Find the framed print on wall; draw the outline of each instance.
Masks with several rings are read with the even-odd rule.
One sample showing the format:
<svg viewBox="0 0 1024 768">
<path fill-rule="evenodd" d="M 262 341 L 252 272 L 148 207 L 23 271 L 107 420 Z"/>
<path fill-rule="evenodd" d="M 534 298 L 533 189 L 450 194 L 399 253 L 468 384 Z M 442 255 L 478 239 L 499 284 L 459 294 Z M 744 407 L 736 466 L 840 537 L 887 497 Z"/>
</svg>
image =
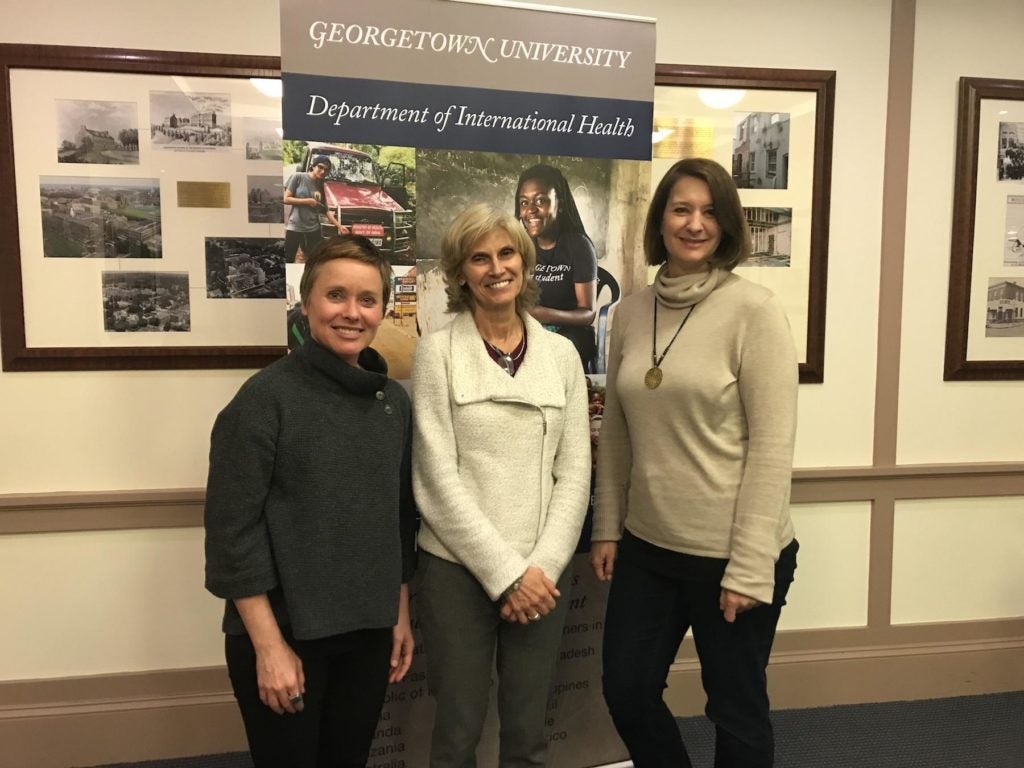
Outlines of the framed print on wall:
<svg viewBox="0 0 1024 768">
<path fill-rule="evenodd" d="M 94 370 L 140 368 L 260 368 L 286 352 L 280 317 L 284 303 L 283 224 L 280 205 L 261 199 L 279 190 L 281 174 L 279 60 L 274 57 L 0 44 L 0 200 L 0 337 L 4 370 Z"/>
<path fill-rule="evenodd" d="M 1024 379 L 1024 81 L 962 77 L 959 84 L 955 178 L 944 376 L 945 380 L 979 380 Z"/>
<path fill-rule="evenodd" d="M 753 258 L 736 268 L 737 273 L 774 291 L 785 307 L 798 349 L 802 384 L 824 381 L 824 343 L 833 121 L 836 77 L 834 71 L 762 69 L 658 64 L 656 74 L 652 189 L 675 161 L 688 157 L 710 157 L 733 172 L 752 237 Z"/>
</svg>

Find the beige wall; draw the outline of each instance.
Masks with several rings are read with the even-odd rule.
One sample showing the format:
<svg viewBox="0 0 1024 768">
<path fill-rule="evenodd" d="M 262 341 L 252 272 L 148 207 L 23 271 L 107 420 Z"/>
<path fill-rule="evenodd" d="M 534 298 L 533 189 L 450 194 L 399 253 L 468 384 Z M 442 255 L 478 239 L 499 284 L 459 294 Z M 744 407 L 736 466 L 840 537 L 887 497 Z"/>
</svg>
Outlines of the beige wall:
<svg viewBox="0 0 1024 768">
<path fill-rule="evenodd" d="M 951 0 L 920 0 L 916 35 L 908 193 L 913 203 L 907 210 L 906 254 L 898 457 L 902 463 L 1019 461 L 1024 453 L 1020 427 L 1022 382 L 942 382 L 942 378 L 954 178 L 956 98 L 960 76 L 1024 79 L 1015 33 L 1024 28 L 1024 5 L 1016 0 L 991 0 L 967 4 Z"/>
<path fill-rule="evenodd" d="M 797 465 L 804 468 L 859 467 L 868 473 L 874 451 L 879 285 L 884 274 L 881 235 L 890 23 L 890 0 L 777 0 L 770 34 L 758 34 L 762 5 L 751 0 L 696 4 L 667 0 L 633 0 L 629 12 L 658 17 L 658 62 L 837 70 L 837 84 L 832 181 L 825 384 L 801 386 Z M 997 42 L 1002 30 L 1024 28 L 1024 10 L 1017 0 L 919 0 L 912 119 L 898 444 L 899 463 L 1024 460 L 1018 425 L 1024 382 L 943 384 L 941 377 L 951 200 L 955 86 L 958 75 L 1021 77 L 1014 46 Z M 137 530 L 0 536 L 0 605 L 14 606 L 14 630 L 0 634 L 0 681 L 208 666 L 220 662 L 217 604 L 201 590 L 201 532 L 198 528 Z M 830 640 L 817 630 L 848 629 L 844 643 L 879 619 L 870 602 L 892 603 L 893 624 L 1018 618 L 1024 611 L 1019 590 L 998 590 L 999 583 L 1024 583 L 1019 558 L 989 559 L 990 546 L 1010 530 L 1021 541 L 1021 500 L 952 502 L 941 499 L 897 503 L 893 529 L 886 532 L 873 491 L 800 504 L 794 511 L 805 549 L 784 624 L 799 644 L 828 649 Z M 0 495 L 57 491 L 191 489 L 204 484 L 208 432 L 214 416 L 249 372 L 0 373 Z M 88 3 L 31 6 L 0 0 L 0 42 L 152 48 L 277 55 L 277 2 Z M 966 525 L 977 531 L 976 546 L 951 550 L 961 558 L 957 584 L 965 597 L 944 603 L 932 597 L 945 552 Z M 561 0 L 560 5 L 612 11 L 625 8 L 621 0 Z M 936 525 L 935 551 L 924 551 L 920 535 Z M 966 599 L 984 591 L 986 600 Z"/>
</svg>

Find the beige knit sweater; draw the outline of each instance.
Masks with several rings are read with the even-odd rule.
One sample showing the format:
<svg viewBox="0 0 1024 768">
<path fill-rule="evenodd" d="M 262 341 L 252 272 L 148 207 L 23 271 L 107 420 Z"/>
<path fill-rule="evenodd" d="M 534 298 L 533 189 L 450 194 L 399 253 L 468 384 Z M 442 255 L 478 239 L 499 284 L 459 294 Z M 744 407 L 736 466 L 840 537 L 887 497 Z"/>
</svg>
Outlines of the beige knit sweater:
<svg viewBox="0 0 1024 768">
<path fill-rule="evenodd" d="M 729 559 L 721 586 L 765 602 L 772 601 L 775 560 L 794 535 L 788 508 L 796 414 L 798 371 L 796 354 L 785 313 L 771 291 L 721 270 L 669 279 L 662 269 L 653 285 L 623 300 L 616 310 L 610 348 L 606 400 L 599 447 L 593 540 L 620 540 L 624 527 L 638 537 L 662 548 L 695 555 Z M 660 365 L 665 378 L 655 390 L 646 388 L 643 377 L 652 364 L 653 300 L 659 295 L 657 351 L 660 356 L 691 306 L 694 311 Z"/>
<path fill-rule="evenodd" d="M 531 565 L 539 566 L 552 581 L 557 581 L 573 555 L 586 512 L 590 489 L 590 447 L 585 378 L 574 346 L 566 339 L 545 329 L 529 315 L 523 315 L 528 350 L 515 377 L 511 377 L 489 357 L 469 311 L 458 314 L 448 326 L 418 341 L 412 376 L 414 409 L 413 476 L 415 499 L 423 519 L 418 540 L 421 550 L 467 567 L 493 600 Z"/>
</svg>

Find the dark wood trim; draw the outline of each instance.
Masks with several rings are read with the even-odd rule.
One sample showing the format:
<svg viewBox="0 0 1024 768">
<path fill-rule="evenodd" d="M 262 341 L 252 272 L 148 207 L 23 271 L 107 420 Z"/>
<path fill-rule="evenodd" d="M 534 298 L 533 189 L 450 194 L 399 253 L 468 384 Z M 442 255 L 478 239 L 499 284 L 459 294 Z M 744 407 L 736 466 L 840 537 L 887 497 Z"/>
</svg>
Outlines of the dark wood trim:
<svg viewBox="0 0 1024 768">
<path fill-rule="evenodd" d="M 970 323 L 973 252 L 976 212 L 981 100 L 986 99 L 1024 101 L 1024 80 L 1016 80 L 961 77 L 959 81 L 955 173 L 945 354 L 944 380 L 1009 380 L 1024 379 L 1024 360 L 967 360 L 968 332 Z M 984 162 L 989 163 L 995 158 L 985 158 Z"/>
<path fill-rule="evenodd" d="M 26 342 L 20 241 L 18 223 L 11 93 L 11 70 L 19 69 L 68 70 L 144 74 L 207 76 L 241 78 L 275 78 L 280 76 L 280 57 L 36 45 L 0 44 L 0 199 L 6 202 L 0 208 L 0 272 L 5 276 L 0 282 L 0 338 L 3 371 L 24 371 L 158 369 L 204 368 L 208 369 L 261 368 L 286 353 L 286 346 L 76 347 L 29 347 Z"/>
<path fill-rule="evenodd" d="M 816 95 L 815 147 L 813 162 L 813 188 L 812 193 L 807 336 L 804 362 L 800 364 L 800 383 L 821 383 L 824 379 L 824 356 L 831 179 L 836 81 L 836 72 L 821 70 L 794 70 L 759 68 L 716 67 L 674 64 L 656 64 L 655 86 L 738 88 L 757 90 L 813 91 Z"/>
</svg>

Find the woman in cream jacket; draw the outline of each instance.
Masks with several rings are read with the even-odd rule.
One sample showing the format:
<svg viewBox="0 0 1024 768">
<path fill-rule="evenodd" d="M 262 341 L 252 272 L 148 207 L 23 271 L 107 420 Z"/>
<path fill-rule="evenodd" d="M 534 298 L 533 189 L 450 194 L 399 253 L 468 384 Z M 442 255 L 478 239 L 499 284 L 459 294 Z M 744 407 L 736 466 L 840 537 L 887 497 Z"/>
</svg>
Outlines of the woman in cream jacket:
<svg viewBox="0 0 1024 768">
<path fill-rule="evenodd" d="M 532 279 L 535 251 L 523 228 L 510 215 L 479 204 L 461 213 L 450 226 L 442 246 L 449 311 L 458 312 L 451 324 L 418 342 L 413 373 L 414 417 L 414 490 L 423 521 L 419 541 L 421 560 L 418 606 L 428 663 L 428 678 L 437 706 L 430 760 L 431 768 L 471 766 L 486 716 L 493 664 L 497 658 L 501 766 L 543 765 L 546 746 L 545 710 L 567 606 L 567 567 L 575 548 L 589 499 L 590 453 L 585 379 L 577 352 L 569 341 L 545 329 L 526 312 L 538 293 Z"/>
</svg>

